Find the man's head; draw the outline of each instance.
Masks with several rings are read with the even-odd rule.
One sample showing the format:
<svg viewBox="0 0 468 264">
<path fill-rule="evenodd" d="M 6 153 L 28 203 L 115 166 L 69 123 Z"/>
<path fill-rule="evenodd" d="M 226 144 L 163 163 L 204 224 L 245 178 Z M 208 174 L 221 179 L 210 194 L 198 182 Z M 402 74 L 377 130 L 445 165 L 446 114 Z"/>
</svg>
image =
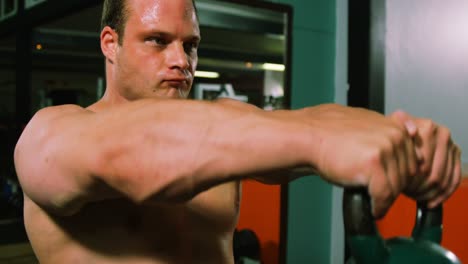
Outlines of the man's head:
<svg viewBox="0 0 468 264">
<path fill-rule="evenodd" d="M 107 88 L 110 94 L 114 93 L 127 100 L 132 100 L 151 97 L 186 97 L 190 90 L 193 80 L 195 70 L 198 60 L 197 51 L 200 35 L 197 15 L 193 0 L 105 0 L 102 17 L 101 46 L 103 53 L 106 57 L 107 83 Z"/>
<path fill-rule="evenodd" d="M 126 8 L 126 0 L 104 0 L 102 15 L 101 20 L 101 30 L 106 26 L 108 26 L 116 31 L 119 36 L 120 36 L 119 41 L 120 46 L 122 38 L 123 40 L 123 35 L 125 26 L 128 16 L 128 11 Z M 195 12 L 198 16 L 197 8 L 196 10 L 195 0 L 192 0 L 192 4 L 195 10 Z"/>
</svg>

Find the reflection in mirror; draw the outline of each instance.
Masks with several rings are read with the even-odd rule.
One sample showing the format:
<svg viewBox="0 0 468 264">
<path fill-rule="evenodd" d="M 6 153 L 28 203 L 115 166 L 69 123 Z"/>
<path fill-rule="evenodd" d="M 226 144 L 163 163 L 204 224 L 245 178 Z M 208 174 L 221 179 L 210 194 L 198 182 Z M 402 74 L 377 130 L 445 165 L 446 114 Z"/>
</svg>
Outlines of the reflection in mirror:
<svg viewBox="0 0 468 264">
<path fill-rule="evenodd" d="M 194 97 L 206 99 L 228 96 L 254 104 L 265 109 L 276 109 L 285 107 L 284 96 L 284 78 L 286 46 L 286 32 L 285 32 L 287 17 L 285 13 L 262 8 L 258 8 L 227 2 L 208 0 L 198 0 L 197 5 L 199 13 L 202 37 L 202 42 L 199 53 L 200 57 L 198 70 L 210 72 L 218 77 L 209 80 L 198 78 L 194 87 Z"/>
<path fill-rule="evenodd" d="M 199 15 L 202 40 L 199 50 L 199 62 L 195 81 L 190 97 L 198 99 L 212 99 L 216 97 L 236 96 L 265 109 L 276 109 L 286 107 L 285 98 L 285 81 L 286 27 L 287 15 L 283 12 L 222 1 L 196 0 Z M 102 95 L 105 84 L 103 60 L 99 44 L 99 33 L 100 15 L 102 6 L 98 5 L 34 28 L 33 35 L 33 71 L 32 75 L 33 111 L 46 106 L 67 103 L 76 103 L 86 107 Z"/>
</svg>

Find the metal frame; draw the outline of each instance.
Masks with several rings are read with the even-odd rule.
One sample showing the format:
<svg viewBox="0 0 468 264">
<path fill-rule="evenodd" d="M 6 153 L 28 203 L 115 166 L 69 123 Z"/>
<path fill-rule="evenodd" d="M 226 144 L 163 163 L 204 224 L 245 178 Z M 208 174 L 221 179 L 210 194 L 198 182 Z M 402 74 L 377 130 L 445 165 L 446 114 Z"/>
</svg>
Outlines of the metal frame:
<svg viewBox="0 0 468 264">
<path fill-rule="evenodd" d="M 7 35 L 13 34 L 20 25 L 26 28 L 31 28 L 35 26 L 67 15 L 85 8 L 100 4 L 100 1 L 92 0 L 69 0 L 65 1 L 61 0 L 48 0 L 32 7 L 28 9 L 25 8 L 25 1 L 19 1 L 18 6 L 17 15 L 8 18 L 1 22 L 0 23 L 0 37 Z"/>
<path fill-rule="evenodd" d="M 348 76 L 349 80 L 350 88 L 348 96 L 348 105 L 367 108 L 383 113 L 385 108 L 385 34 L 386 28 L 385 21 L 386 17 L 385 0 L 363 0 L 361 1 L 350 1 L 349 6 L 349 48 L 348 52 L 349 56 L 349 72 Z"/>
<path fill-rule="evenodd" d="M 370 26 L 370 39 L 369 62 L 370 66 L 369 75 L 369 108 L 384 114 L 385 108 L 385 47 L 386 25 L 386 0 L 372 0 L 371 3 Z"/>
<path fill-rule="evenodd" d="M 350 86 L 348 94 L 348 105 L 358 107 L 367 108 L 381 113 L 385 113 L 385 47 L 386 25 L 386 0 L 362 0 L 360 1 L 349 1 L 349 37 L 348 52 L 349 56 L 348 67 L 348 82 Z M 349 254 L 349 249 L 346 242 L 345 253 L 345 262 Z"/>
</svg>

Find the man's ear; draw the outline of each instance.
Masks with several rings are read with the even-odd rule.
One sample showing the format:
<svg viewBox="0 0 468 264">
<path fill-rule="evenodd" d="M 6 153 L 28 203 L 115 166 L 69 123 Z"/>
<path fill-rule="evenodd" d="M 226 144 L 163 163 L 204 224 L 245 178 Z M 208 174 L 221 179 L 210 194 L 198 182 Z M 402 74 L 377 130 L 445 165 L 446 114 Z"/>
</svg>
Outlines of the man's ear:
<svg viewBox="0 0 468 264">
<path fill-rule="evenodd" d="M 102 29 L 100 37 L 101 50 L 104 55 L 109 62 L 112 63 L 114 62 L 117 49 L 118 45 L 118 34 L 113 29 L 108 26 L 107 26 Z"/>
</svg>

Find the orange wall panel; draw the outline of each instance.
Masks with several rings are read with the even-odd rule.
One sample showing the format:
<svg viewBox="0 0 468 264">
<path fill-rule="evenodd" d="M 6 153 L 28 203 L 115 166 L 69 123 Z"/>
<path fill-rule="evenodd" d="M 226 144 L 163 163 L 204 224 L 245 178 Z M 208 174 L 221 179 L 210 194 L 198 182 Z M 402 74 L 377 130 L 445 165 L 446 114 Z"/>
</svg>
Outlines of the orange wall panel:
<svg viewBox="0 0 468 264">
<path fill-rule="evenodd" d="M 281 187 L 278 185 L 265 185 L 255 181 L 247 180 L 242 183 L 242 198 L 240 208 L 240 215 L 237 229 L 245 229 L 247 228 L 253 230 L 259 238 L 261 245 L 261 255 L 262 263 L 267 264 L 275 264 L 279 263 L 279 247 L 280 225 L 280 207 Z"/>
</svg>

